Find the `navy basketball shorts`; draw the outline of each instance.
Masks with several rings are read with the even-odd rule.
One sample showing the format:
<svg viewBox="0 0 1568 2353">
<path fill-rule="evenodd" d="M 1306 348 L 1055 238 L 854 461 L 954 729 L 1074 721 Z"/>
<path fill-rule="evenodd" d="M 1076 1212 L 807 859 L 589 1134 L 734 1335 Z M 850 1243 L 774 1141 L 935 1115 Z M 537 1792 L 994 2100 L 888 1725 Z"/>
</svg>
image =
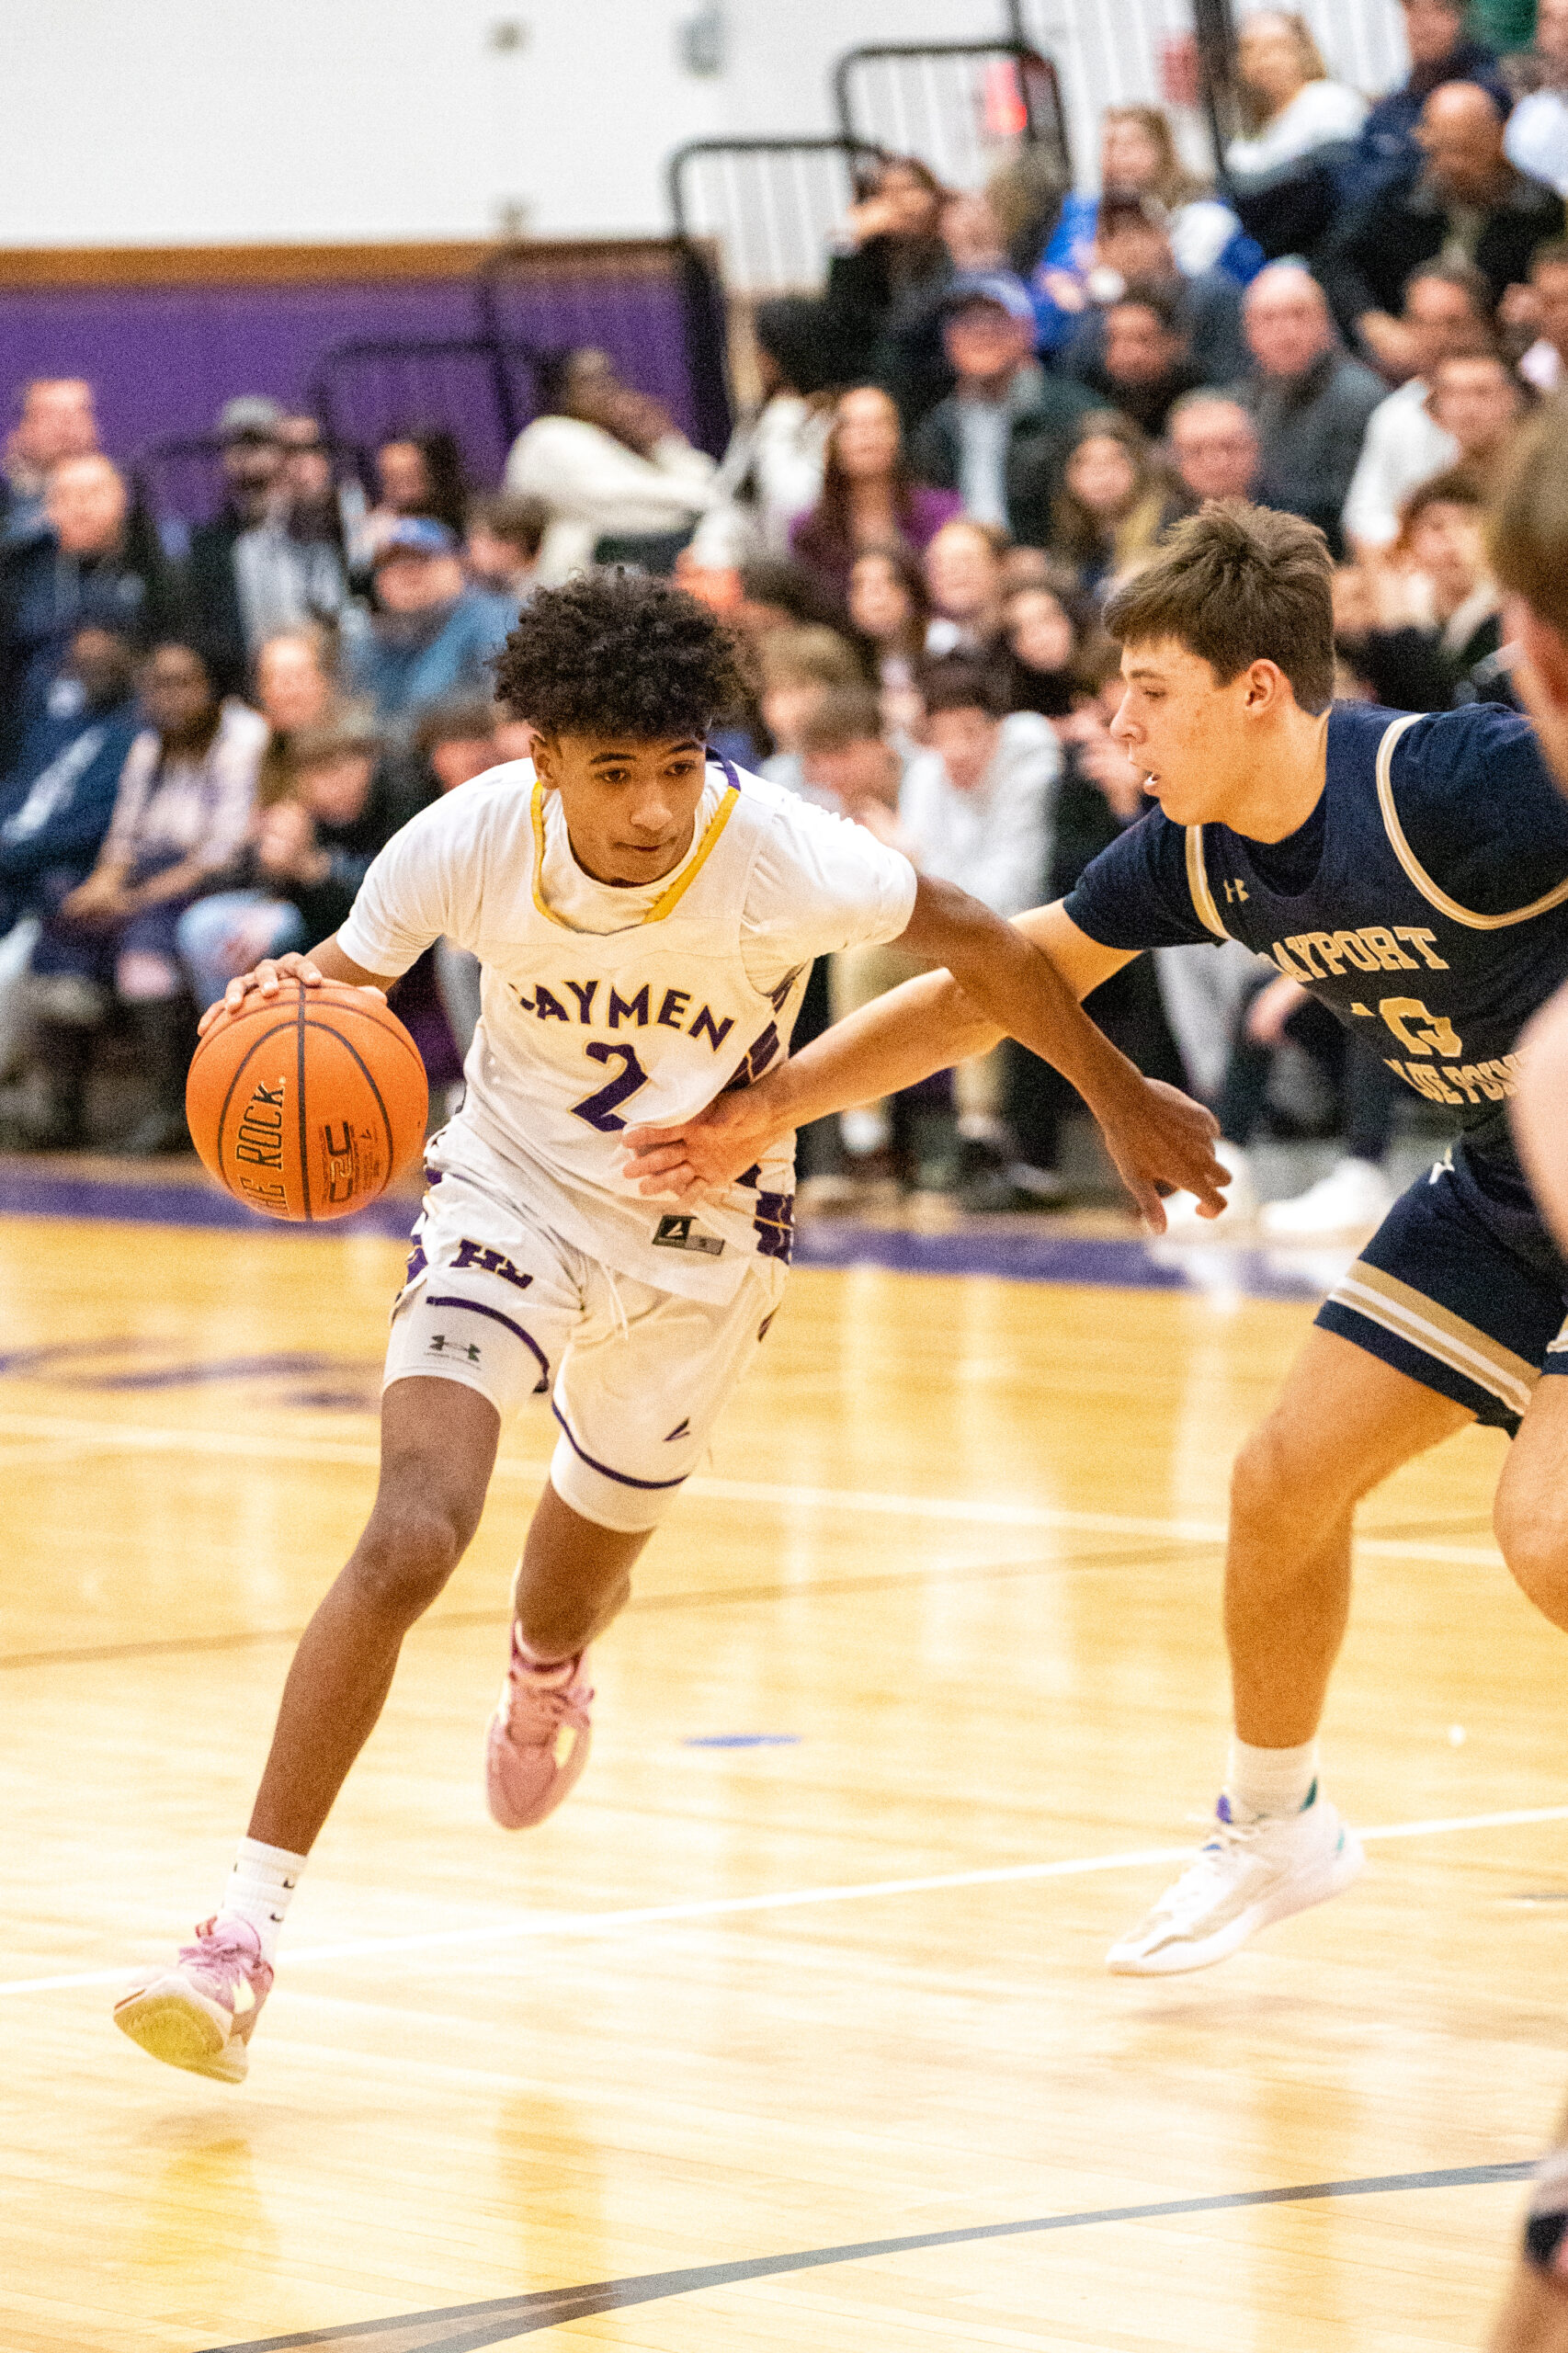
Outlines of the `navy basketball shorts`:
<svg viewBox="0 0 1568 2353">
<path fill-rule="evenodd" d="M 1428 1388 L 1471 1409 L 1482 1424 L 1516 1431 L 1542 1373 L 1568 1373 L 1568 1331 L 1563 1267 L 1530 1211 L 1493 1203 L 1478 1185 L 1460 1145 L 1401 1194 L 1358 1258 L 1327 1297 L 1314 1321 Z"/>
<path fill-rule="evenodd" d="M 523 1205 L 448 1166 L 428 1193 L 415 1234 L 407 1281 L 394 1306 L 382 1387 L 413 1376 L 451 1380 L 487 1397 L 506 1423 L 527 1397 L 548 1398 L 559 1428 L 550 1479 L 561 1499 L 589 1521 L 626 1533 L 657 1526 L 700 1461 L 722 1407 L 756 1355 L 782 1296 L 786 1269 L 773 1258 L 748 1264 L 735 1296 L 726 1303 L 695 1300 L 617 1273 L 568 1244 Z"/>
</svg>

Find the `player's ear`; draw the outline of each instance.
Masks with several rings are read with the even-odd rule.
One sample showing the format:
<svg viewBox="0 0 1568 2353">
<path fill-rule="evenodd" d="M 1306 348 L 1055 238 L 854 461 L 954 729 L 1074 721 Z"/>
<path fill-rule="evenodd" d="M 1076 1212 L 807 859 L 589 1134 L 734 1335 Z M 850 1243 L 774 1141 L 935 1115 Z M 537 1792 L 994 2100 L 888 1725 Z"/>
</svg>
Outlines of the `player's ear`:
<svg viewBox="0 0 1568 2353">
<path fill-rule="evenodd" d="M 1251 665 L 1246 675 L 1247 686 L 1244 707 L 1257 711 L 1278 709 L 1290 691 L 1289 686 L 1278 665 L 1267 660 L 1259 660 Z"/>
<path fill-rule="evenodd" d="M 548 788 L 557 788 L 560 782 L 560 748 L 556 740 L 536 731 L 530 751 L 538 779 Z"/>
</svg>

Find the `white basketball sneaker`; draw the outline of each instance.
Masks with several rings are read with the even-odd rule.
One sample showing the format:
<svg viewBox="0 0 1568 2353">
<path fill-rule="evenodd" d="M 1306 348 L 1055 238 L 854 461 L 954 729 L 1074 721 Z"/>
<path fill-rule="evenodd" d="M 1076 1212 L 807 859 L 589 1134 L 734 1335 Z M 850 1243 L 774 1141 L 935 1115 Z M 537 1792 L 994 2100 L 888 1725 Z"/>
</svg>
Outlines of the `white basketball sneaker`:
<svg viewBox="0 0 1568 2353">
<path fill-rule="evenodd" d="M 1381 1167 L 1366 1159 L 1346 1156 L 1304 1193 L 1292 1199 L 1269 1202 L 1262 1209 L 1260 1222 L 1269 1238 L 1310 1237 L 1376 1226 L 1390 1209 L 1395 1195 Z"/>
<path fill-rule="evenodd" d="M 1242 1146 L 1220 1138 L 1213 1146 L 1214 1156 L 1229 1174 L 1230 1181 L 1224 1189 L 1226 1207 L 1217 1221 L 1201 1217 L 1197 1195 L 1180 1191 L 1165 1198 L 1166 1233 L 1180 1238 L 1210 1237 L 1229 1238 L 1257 1216 L 1258 1199 L 1249 1153 Z"/>
<path fill-rule="evenodd" d="M 1106 1963 L 1112 1973 L 1161 1974 L 1195 1971 L 1230 1956 L 1263 1927 L 1335 1895 L 1357 1877 L 1365 1863 L 1360 1842 L 1314 1785 L 1300 1813 L 1235 1822 L 1227 1797 L 1220 1797 L 1216 1833 L 1135 1929 L 1110 1948 Z"/>
</svg>

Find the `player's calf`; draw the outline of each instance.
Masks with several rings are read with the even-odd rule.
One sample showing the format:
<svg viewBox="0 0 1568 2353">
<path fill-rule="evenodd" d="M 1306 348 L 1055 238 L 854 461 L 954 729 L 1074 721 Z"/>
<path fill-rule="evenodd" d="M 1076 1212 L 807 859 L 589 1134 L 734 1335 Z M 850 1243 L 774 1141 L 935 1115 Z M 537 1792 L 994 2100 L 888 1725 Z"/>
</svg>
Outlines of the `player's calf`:
<svg viewBox="0 0 1568 2353">
<path fill-rule="evenodd" d="M 1526 1596 L 1556 1625 L 1568 1631 L 1568 1380 L 1550 1376 L 1540 1381 L 1502 1472 L 1494 1501 L 1494 1526 L 1498 1544 L 1510 1571 Z"/>
</svg>

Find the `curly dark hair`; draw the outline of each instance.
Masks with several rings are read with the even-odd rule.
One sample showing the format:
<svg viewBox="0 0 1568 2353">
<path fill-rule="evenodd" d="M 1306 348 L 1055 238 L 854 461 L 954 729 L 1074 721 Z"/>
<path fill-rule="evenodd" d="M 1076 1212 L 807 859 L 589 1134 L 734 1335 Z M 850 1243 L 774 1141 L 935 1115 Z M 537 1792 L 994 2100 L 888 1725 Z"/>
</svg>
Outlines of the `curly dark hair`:
<svg viewBox="0 0 1568 2353">
<path fill-rule="evenodd" d="M 515 717 L 526 720 L 545 736 L 572 733 L 653 742 L 707 734 L 714 722 L 742 702 L 744 688 L 738 647 L 730 631 L 698 599 L 662 578 L 619 571 L 586 574 L 535 595 L 493 663 L 498 697 Z"/>
</svg>

